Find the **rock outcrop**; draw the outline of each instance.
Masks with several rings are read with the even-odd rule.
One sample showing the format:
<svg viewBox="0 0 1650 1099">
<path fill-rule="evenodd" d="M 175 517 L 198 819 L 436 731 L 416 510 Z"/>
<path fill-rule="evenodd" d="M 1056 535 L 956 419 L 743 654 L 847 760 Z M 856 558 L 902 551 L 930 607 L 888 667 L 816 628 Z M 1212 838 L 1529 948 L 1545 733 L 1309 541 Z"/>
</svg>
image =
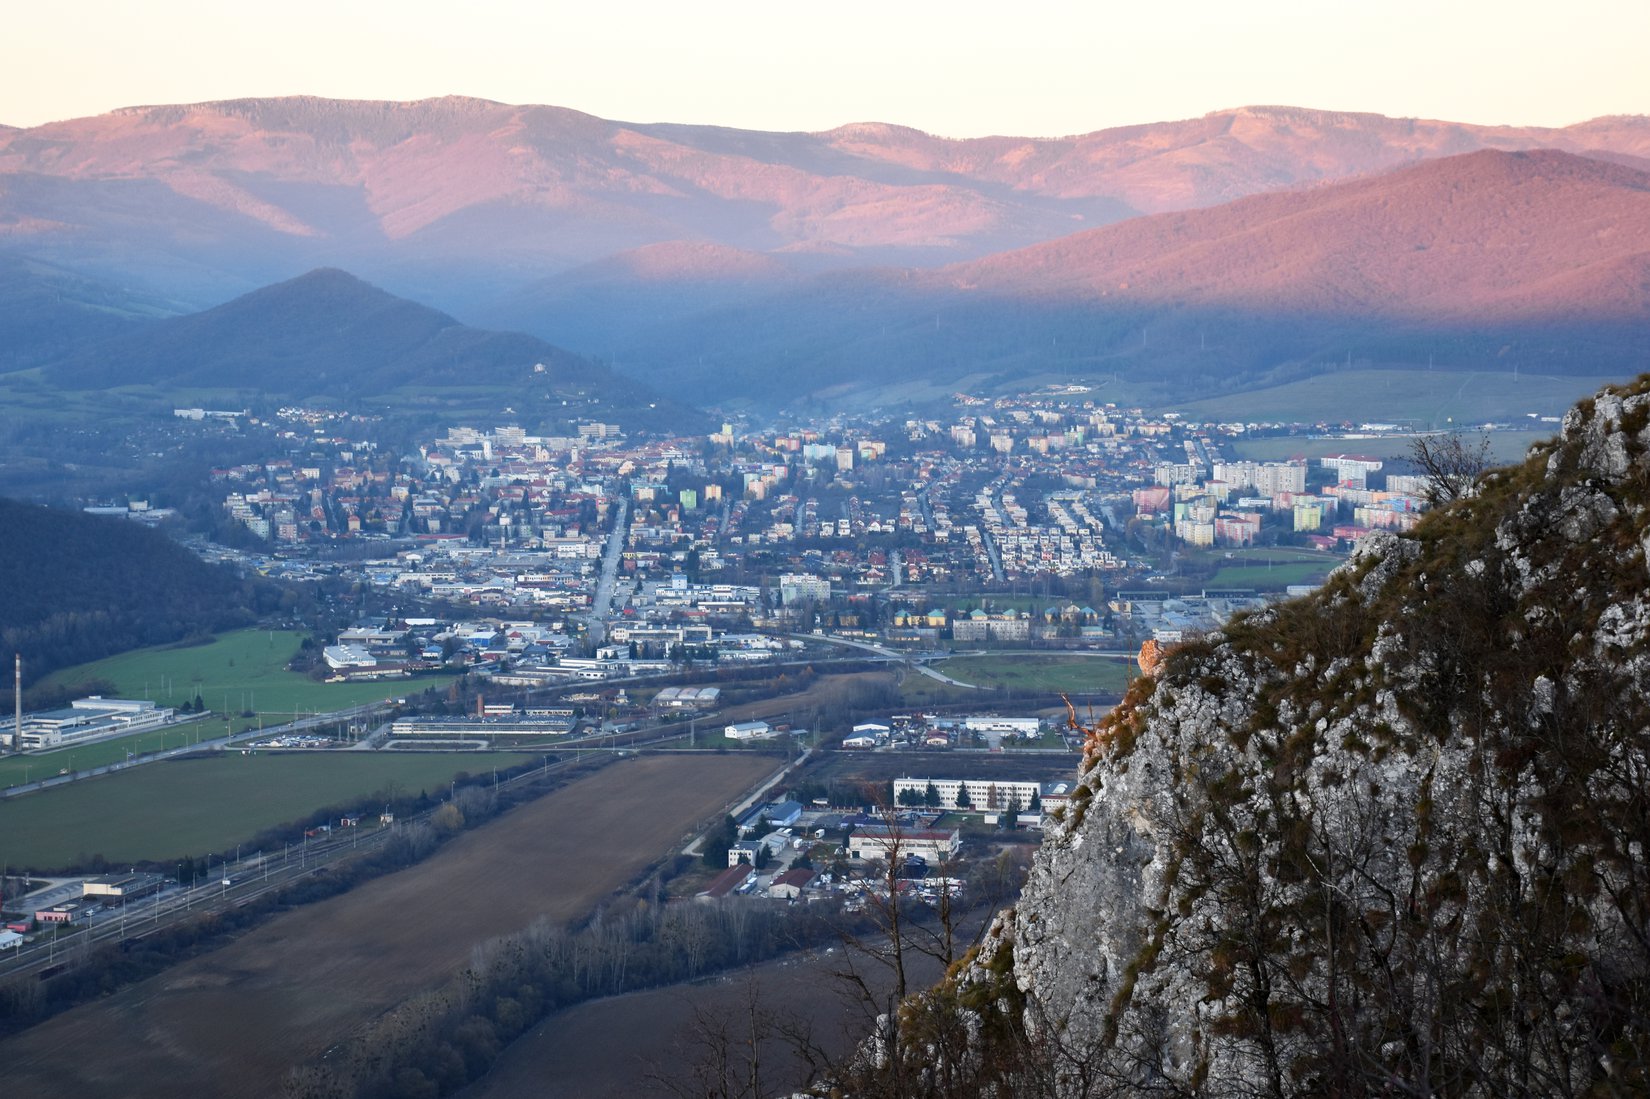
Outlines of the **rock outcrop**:
<svg viewBox="0 0 1650 1099">
<path fill-rule="evenodd" d="M 1173 650 L 1094 733 L 1076 797 L 1046 838 L 1020 903 L 999 917 L 974 959 L 925 1003 L 947 1002 L 966 1019 L 975 1076 L 998 1095 L 1642 1095 L 1650 1085 L 1650 374 L 1581 403 L 1523 465 L 1486 474 L 1473 496 L 1430 515 L 1410 537 L 1375 536 L 1316 594 L 1236 621 L 1220 633 Z"/>
</svg>

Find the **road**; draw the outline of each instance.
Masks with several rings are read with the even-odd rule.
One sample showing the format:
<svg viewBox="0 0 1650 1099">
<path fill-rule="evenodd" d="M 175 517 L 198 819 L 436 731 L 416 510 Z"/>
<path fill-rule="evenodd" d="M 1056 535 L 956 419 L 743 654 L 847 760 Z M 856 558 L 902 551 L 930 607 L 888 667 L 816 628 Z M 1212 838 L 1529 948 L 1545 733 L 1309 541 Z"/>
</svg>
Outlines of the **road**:
<svg viewBox="0 0 1650 1099">
<path fill-rule="evenodd" d="M 855 648 L 870 652 L 889 660 L 908 663 L 919 673 L 951 686 L 973 690 L 985 689 L 976 684 L 959 681 L 936 671 L 920 660 L 903 653 L 869 642 L 820 634 L 795 634 L 790 635 L 803 640 L 827 643 Z"/>
<path fill-rule="evenodd" d="M 601 570 L 591 608 L 586 617 L 587 635 L 593 645 L 601 645 L 605 639 L 605 622 L 611 603 L 619 565 L 628 533 L 628 500 L 621 498 L 618 502 L 618 509 L 613 528 L 604 553 Z"/>
</svg>

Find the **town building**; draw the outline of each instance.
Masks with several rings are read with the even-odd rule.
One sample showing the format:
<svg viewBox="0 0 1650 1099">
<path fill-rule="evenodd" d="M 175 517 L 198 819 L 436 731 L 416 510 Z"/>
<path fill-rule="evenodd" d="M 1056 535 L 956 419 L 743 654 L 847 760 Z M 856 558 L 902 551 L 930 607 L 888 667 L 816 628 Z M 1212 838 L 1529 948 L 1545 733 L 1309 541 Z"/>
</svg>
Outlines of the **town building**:
<svg viewBox="0 0 1650 1099">
<path fill-rule="evenodd" d="M 748 863 L 739 863 L 721 872 L 703 889 L 695 895 L 695 900 L 706 901 L 719 900 L 732 894 L 749 879 L 754 872 L 752 865 Z"/>
<path fill-rule="evenodd" d="M 959 795 L 966 791 L 963 807 L 978 811 L 1006 810 L 1012 805 L 1023 811 L 1030 811 L 1034 802 L 1041 798 L 1043 784 L 1036 781 L 984 779 L 935 779 L 906 777 L 894 779 L 893 789 L 896 807 L 925 805 L 929 786 L 933 786 L 940 798 L 935 808 L 953 810 L 959 808 Z"/>
<path fill-rule="evenodd" d="M 15 736 L 20 736 L 22 749 L 51 748 L 140 732 L 172 724 L 175 720 L 175 711 L 151 701 L 108 698 L 94 695 L 71 703 L 69 707 L 26 714 L 20 730 L 8 729 L 5 738 L 8 745 Z"/>
<path fill-rule="evenodd" d="M 910 829 L 880 825 L 862 825 L 856 828 L 847 840 L 851 858 L 887 860 L 892 857 L 904 860 L 914 856 L 933 862 L 944 862 L 954 859 L 960 849 L 960 830 Z"/>
</svg>

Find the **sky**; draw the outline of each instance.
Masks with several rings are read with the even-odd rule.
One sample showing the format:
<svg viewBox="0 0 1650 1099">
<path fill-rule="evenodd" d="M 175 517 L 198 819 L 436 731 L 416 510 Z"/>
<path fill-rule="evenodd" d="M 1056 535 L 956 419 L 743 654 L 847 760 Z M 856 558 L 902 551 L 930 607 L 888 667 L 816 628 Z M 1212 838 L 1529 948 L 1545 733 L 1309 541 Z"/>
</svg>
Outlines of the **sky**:
<svg viewBox="0 0 1650 1099">
<path fill-rule="evenodd" d="M 892 122 L 947 136 L 1060 136 L 1128 124 L 1184 118 L 1241 105 L 1278 104 L 1489 124 L 1562 125 L 1605 114 L 1650 113 L 1650 0 L 1384 0 L 1181 0 L 1169 3 L 1047 0 L 833 0 L 827 3 L 652 0 L 535 0 L 288 0 L 260 3 L 195 0 L 57 0 L 12 7 L 0 77 L 0 123 L 23 127 L 135 105 L 296 94 L 402 100 L 461 93 L 511 103 L 554 104 L 621 121 L 707 123 L 754 129 L 816 131 L 858 121 Z"/>
</svg>

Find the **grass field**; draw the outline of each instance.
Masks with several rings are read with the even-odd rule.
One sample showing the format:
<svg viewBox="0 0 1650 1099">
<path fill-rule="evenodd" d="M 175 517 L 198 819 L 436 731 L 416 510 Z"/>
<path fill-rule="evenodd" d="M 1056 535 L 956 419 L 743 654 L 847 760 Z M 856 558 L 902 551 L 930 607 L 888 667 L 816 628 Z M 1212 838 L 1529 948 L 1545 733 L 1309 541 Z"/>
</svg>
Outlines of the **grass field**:
<svg viewBox="0 0 1650 1099">
<path fill-rule="evenodd" d="M 981 696 L 978 691 L 946 684 L 922 674 L 908 674 L 899 686 L 898 695 L 901 707 L 921 709 L 955 705 L 965 705 Z M 943 669 L 935 668 L 944 674 Z"/>
<path fill-rule="evenodd" d="M 474 947 L 543 918 L 557 924 L 582 916 L 679 842 L 685 829 L 719 810 L 774 766 L 762 757 L 704 755 L 690 758 L 643 757 L 619 762 L 455 839 L 427 861 L 339 896 L 274 918 L 238 941 L 105 998 L 95 1000 L 0 1043 L 11 1091 L 18 1094 L 123 1096 L 141 1099 L 196 1095 L 227 1097 L 280 1096 L 288 1067 L 312 1060 L 393 1005 L 454 975 L 470 960 Z"/>
<path fill-rule="evenodd" d="M 1229 446 L 1234 456 L 1242 460 L 1263 461 L 1282 461 L 1297 457 L 1315 458 L 1342 453 L 1357 453 L 1388 460 L 1408 459 L 1415 435 L 1395 435 L 1369 439 L 1278 437 L 1234 440 Z M 1522 461 L 1530 446 L 1554 435 L 1554 430 L 1518 431 L 1463 432 L 1464 440 L 1474 447 L 1481 437 L 1490 441 L 1490 461 L 1495 464 L 1511 464 Z"/>
<path fill-rule="evenodd" d="M 0 758 L 0 786 L 19 785 L 64 771 L 84 770 L 124 760 L 129 753 L 136 755 L 183 746 L 223 735 L 226 725 L 220 717 L 213 716 L 197 721 L 187 722 L 130 736 L 46 752 Z"/>
<path fill-rule="evenodd" d="M 1261 591 L 1280 591 L 1291 585 L 1321 582 L 1332 568 L 1340 563 L 1339 559 L 1322 556 L 1315 562 L 1297 562 L 1266 564 L 1224 565 L 1203 585 L 1208 588 L 1246 588 Z"/>
<path fill-rule="evenodd" d="M 207 645 L 183 647 L 165 646 L 138 650 L 55 672 L 45 680 L 46 684 L 69 686 L 99 678 L 115 683 L 119 697 L 149 699 L 177 707 L 199 695 L 208 708 L 220 714 L 252 711 L 263 716 L 265 724 L 298 713 L 325 712 L 420 691 L 430 687 L 445 688 L 453 676 L 434 676 L 378 682 L 326 684 L 286 669 L 305 635 L 291 631 L 249 629 L 223 634 Z M 235 718 L 236 730 L 256 726 L 257 719 Z"/>
<path fill-rule="evenodd" d="M 1193 418 L 1303 422 L 1356 420 L 1411 423 L 1423 428 L 1526 419 L 1528 414 L 1562 415 L 1576 400 L 1619 378 L 1596 376 L 1563 376 L 1414 369 L 1361 369 L 1332 372 L 1280 386 L 1174 405 L 1176 409 Z"/>
<path fill-rule="evenodd" d="M 368 810 L 368 796 L 392 789 L 407 793 L 444 790 L 454 775 L 463 772 L 482 774 L 538 756 L 534 754 L 337 752 L 309 754 L 231 753 L 207 758 L 172 760 L 0 802 L 0 855 L 11 867 L 57 868 L 100 853 L 113 863 L 147 859 L 164 861 L 231 848 L 266 828 L 298 818 L 328 805 L 350 805 Z"/>
<path fill-rule="evenodd" d="M 1029 653 L 1024 656 L 970 656 L 954 657 L 934 664 L 935 670 L 960 681 L 984 686 L 1072 694 L 1107 693 L 1121 694 L 1136 671 L 1133 662 L 1088 656 Z"/>
</svg>

